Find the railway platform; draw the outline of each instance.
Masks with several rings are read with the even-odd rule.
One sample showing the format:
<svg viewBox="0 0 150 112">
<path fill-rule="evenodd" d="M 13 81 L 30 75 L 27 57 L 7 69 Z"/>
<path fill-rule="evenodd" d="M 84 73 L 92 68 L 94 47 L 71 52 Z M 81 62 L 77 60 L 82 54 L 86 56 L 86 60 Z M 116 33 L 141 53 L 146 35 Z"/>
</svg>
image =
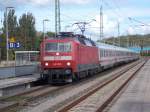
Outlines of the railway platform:
<svg viewBox="0 0 150 112">
<path fill-rule="evenodd" d="M 129 85 L 125 90 L 114 103 L 110 106 L 109 111 L 110 112 L 150 112 L 150 95 L 149 97 L 150 89 L 150 58 L 147 62 L 138 73 Z"/>
<path fill-rule="evenodd" d="M 32 74 L 34 75 L 30 75 L 18 77 L 13 78 L 1 79 L 0 82 L 0 97 L 5 96 L 11 96 L 21 92 L 29 88 L 30 88 L 32 82 L 37 81 L 39 79 L 40 75 L 41 74 Z"/>
</svg>

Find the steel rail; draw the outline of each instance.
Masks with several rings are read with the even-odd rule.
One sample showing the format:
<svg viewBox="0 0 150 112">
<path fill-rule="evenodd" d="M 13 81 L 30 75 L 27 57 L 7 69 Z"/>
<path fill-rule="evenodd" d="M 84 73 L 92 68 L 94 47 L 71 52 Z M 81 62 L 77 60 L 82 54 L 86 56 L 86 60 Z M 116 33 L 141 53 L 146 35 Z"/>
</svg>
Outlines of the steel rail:
<svg viewBox="0 0 150 112">
<path fill-rule="evenodd" d="M 95 93 L 99 90 L 106 86 L 110 83 L 115 80 L 121 76 L 129 70 L 136 66 L 137 64 L 136 63 L 130 66 L 131 67 L 125 68 L 127 69 L 121 72 L 117 73 L 117 75 L 108 80 L 102 84 L 97 87 L 86 93 L 82 96 L 76 99 L 67 105 L 57 110 L 57 112 L 66 112 L 77 105 L 78 104 L 89 97 Z M 110 101 L 106 102 L 107 103 L 103 104 L 103 106 L 98 109 L 97 112 L 100 112 L 98 111 L 102 112 L 100 110 L 102 110 L 102 108 L 106 107 L 106 104 Z M 141 63 L 140 61 L 138 64 Z M 132 78 L 131 76 L 130 80 Z M 142 67 L 144 64 L 141 66 Z M 113 96 L 112 97 L 113 99 Z"/>
<path fill-rule="evenodd" d="M 95 111 L 98 112 L 102 112 L 110 103 L 121 91 L 122 89 L 123 91 L 123 89 L 131 80 L 137 73 L 139 70 L 140 72 L 140 70 L 144 65 L 146 62 L 146 61 L 138 68 L 140 69 L 137 69 L 125 82 L 112 94 L 100 107 Z"/>
</svg>

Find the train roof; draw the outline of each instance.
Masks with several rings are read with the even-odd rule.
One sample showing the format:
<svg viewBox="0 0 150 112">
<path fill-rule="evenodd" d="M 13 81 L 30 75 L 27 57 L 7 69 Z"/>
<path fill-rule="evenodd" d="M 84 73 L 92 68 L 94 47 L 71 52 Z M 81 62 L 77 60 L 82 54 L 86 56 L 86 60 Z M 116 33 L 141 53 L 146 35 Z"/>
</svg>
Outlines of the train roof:
<svg viewBox="0 0 150 112">
<path fill-rule="evenodd" d="M 132 52 L 136 52 L 137 54 L 137 52 L 130 49 L 125 48 L 112 45 L 98 42 L 96 42 L 97 47 L 101 48 L 102 49 L 113 50 L 117 51 L 115 50 L 119 51 Z"/>
<path fill-rule="evenodd" d="M 87 38 L 83 35 L 79 34 L 75 34 L 72 32 L 61 32 L 55 37 L 46 38 L 49 40 L 56 39 L 60 40 L 67 39 L 72 39 L 84 45 L 91 46 L 96 46 L 95 42 L 92 40 L 88 38 Z"/>
<path fill-rule="evenodd" d="M 135 51 L 130 49 L 125 48 L 112 45 L 98 42 L 94 42 L 94 41 L 88 38 L 87 39 L 84 35 L 76 34 L 72 33 L 74 32 L 60 32 L 57 36 L 57 38 L 49 38 L 52 39 L 61 39 L 59 40 L 64 39 L 68 39 L 66 38 L 70 39 L 71 38 L 76 40 L 82 44 L 89 46 L 88 45 L 86 41 L 90 41 L 88 43 L 90 42 L 91 43 L 90 46 L 96 46 L 102 49 L 114 50 L 117 51 L 115 50 L 120 51 L 130 52 L 134 52 L 139 53 Z"/>
</svg>

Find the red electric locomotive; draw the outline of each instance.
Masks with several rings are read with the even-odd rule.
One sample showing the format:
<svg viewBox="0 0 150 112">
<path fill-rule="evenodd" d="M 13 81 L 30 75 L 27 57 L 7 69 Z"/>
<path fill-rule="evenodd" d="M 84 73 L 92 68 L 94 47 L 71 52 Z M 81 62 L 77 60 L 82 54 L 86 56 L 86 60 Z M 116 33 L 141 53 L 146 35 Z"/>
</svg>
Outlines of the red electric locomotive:
<svg viewBox="0 0 150 112">
<path fill-rule="evenodd" d="M 46 79 L 49 83 L 71 82 L 76 79 L 84 77 L 90 74 L 91 73 L 96 72 L 100 69 L 99 62 L 98 47 L 96 47 L 95 43 L 91 40 L 87 38 L 86 38 L 82 35 L 74 35 L 73 33 L 69 32 L 61 32 L 57 37 L 53 38 L 48 38 L 44 40 L 41 44 L 41 50 L 40 48 L 41 54 L 41 65 L 42 71 L 41 75 L 42 79 Z"/>
<path fill-rule="evenodd" d="M 41 66 L 42 70 L 41 74 L 41 78 L 46 80 L 51 83 L 70 82 L 74 81 L 73 80 L 85 77 L 88 75 L 91 75 L 104 69 L 105 69 L 124 63 L 130 62 L 138 59 L 140 54 L 136 52 L 125 48 L 110 45 L 102 43 L 96 43 L 89 39 L 84 37 L 83 35 L 74 35 L 73 33 L 69 32 L 61 32 L 57 37 L 53 38 L 48 38 L 41 43 Z"/>
</svg>

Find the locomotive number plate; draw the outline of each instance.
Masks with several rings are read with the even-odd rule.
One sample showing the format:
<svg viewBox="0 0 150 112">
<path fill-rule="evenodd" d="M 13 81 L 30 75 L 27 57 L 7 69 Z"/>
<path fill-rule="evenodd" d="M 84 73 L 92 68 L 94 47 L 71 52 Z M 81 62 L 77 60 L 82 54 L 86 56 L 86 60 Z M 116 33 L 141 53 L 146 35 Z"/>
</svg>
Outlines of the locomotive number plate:
<svg viewBox="0 0 150 112">
<path fill-rule="evenodd" d="M 59 63 L 53 63 L 53 66 L 61 66 L 63 64 L 61 63 L 57 62 Z"/>
</svg>

